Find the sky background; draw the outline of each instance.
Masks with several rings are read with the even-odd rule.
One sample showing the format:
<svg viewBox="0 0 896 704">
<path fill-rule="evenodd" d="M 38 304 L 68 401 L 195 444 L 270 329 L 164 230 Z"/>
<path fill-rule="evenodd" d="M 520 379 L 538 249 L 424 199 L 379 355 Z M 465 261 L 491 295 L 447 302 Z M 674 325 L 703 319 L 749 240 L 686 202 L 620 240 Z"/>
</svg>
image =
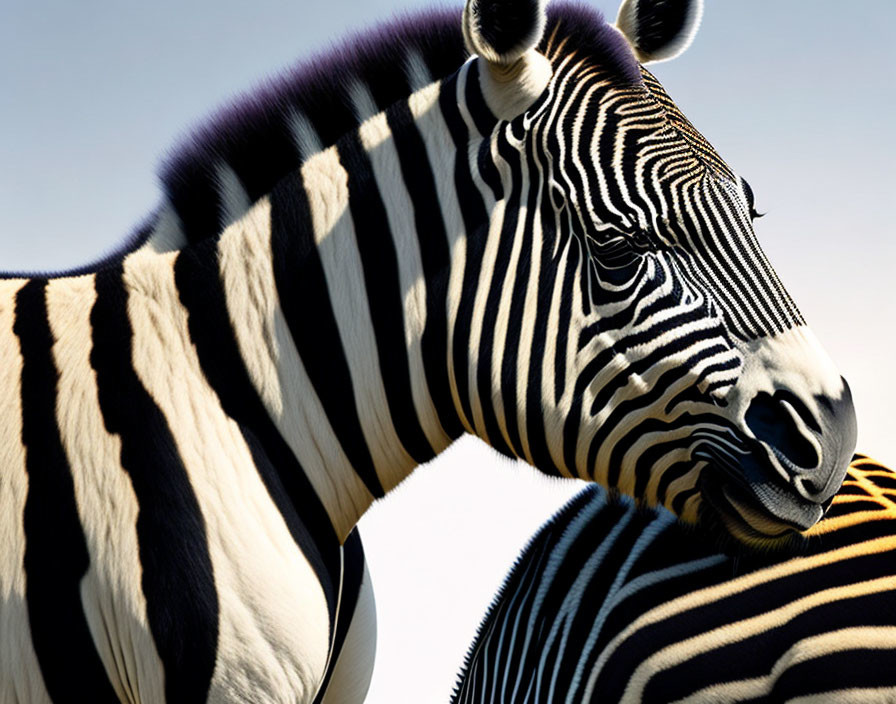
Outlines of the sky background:
<svg viewBox="0 0 896 704">
<path fill-rule="evenodd" d="M 892 465 L 896 462 L 894 345 L 896 333 L 896 233 L 891 215 L 896 195 L 894 116 L 896 112 L 896 59 L 892 50 L 896 2 L 871 0 L 848 4 L 823 0 L 708 0 L 703 26 L 687 54 L 653 69 L 687 116 L 755 190 L 758 210 L 768 215 L 756 224 L 760 241 L 805 316 L 852 386 L 859 418 L 859 449 Z M 394 13 L 432 4 L 408 0 L 202 1 L 0 0 L 0 270 L 51 269 L 81 264 L 119 242 L 159 200 L 155 168 L 180 135 L 229 96 L 341 37 Z M 380 626 L 377 668 L 368 703 L 446 702 L 458 667 L 495 588 L 528 536 L 577 489 L 575 483 L 541 478 L 529 468 L 501 458 L 478 441 L 466 437 L 415 475 L 364 517 L 361 525 L 377 595 Z M 614 18 L 617 3 L 600 0 L 595 5 Z"/>
</svg>

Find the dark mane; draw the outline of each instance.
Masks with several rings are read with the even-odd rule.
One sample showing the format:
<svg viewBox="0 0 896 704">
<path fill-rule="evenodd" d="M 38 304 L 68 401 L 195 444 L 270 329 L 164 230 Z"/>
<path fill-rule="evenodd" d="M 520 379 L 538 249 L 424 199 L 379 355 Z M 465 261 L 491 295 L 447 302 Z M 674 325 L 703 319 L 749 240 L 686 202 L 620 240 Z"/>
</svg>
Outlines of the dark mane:
<svg viewBox="0 0 896 704">
<path fill-rule="evenodd" d="M 321 147 L 329 147 L 371 115 L 358 114 L 353 94 L 363 85 L 377 110 L 383 110 L 422 86 L 413 86 L 408 63 L 414 61 L 432 81 L 452 75 L 467 58 L 461 32 L 461 9 L 432 10 L 405 15 L 337 43 L 332 50 L 301 60 L 295 66 L 261 82 L 255 89 L 237 95 L 172 149 L 159 171 L 164 197 L 176 213 L 188 243 L 216 236 L 223 228 L 218 179 L 220 166 L 224 163 L 234 172 L 252 203 L 269 192 L 280 179 L 299 167 L 306 156 L 297 143 L 293 126 L 299 114 L 313 128 Z M 595 57 L 628 81 L 640 81 L 638 65 L 624 38 L 607 24 L 599 12 L 579 2 L 558 2 L 548 6 L 548 27 L 542 49 L 559 23 L 559 34 L 568 38 L 564 49 Z M 117 262 L 146 243 L 152 235 L 159 212 L 150 215 L 127 239 L 96 262 L 52 276 L 88 273 Z"/>
<path fill-rule="evenodd" d="M 460 27 L 461 10 L 438 10 L 401 17 L 341 42 L 333 50 L 310 58 L 261 84 L 257 89 L 234 99 L 176 149 L 160 171 L 164 193 L 179 214 L 185 232 L 191 241 L 215 234 L 220 229 L 216 169 L 223 160 L 235 171 L 252 202 L 269 192 L 279 179 L 296 169 L 307 155 L 298 151 L 291 125 L 299 113 L 313 126 L 323 148 L 331 145 L 370 115 L 357 115 L 351 92 L 360 83 L 367 87 L 378 110 L 382 110 L 412 92 L 407 69 L 408 57 L 414 52 L 435 81 L 456 72 L 466 58 Z"/>
<path fill-rule="evenodd" d="M 640 83 L 642 79 L 640 67 L 628 42 L 621 33 L 605 20 L 602 14 L 589 5 L 578 1 L 556 3 L 548 6 L 548 21 L 545 37 L 539 48 L 544 51 L 552 35 L 557 32 L 554 43 L 561 39 L 565 39 L 563 55 L 573 52 L 584 57 L 589 57 L 592 63 L 598 63 L 605 69 L 615 74 L 622 80 L 629 83 Z"/>
<path fill-rule="evenodd" d="M 189 241 L 214 235 L 221 229 L 216 170 L 223 161 L 236 173 L 252 202 L 268 193 L 278 180 L 298 167 L 306 156 L 297 149 L 292 124 L 297 114 L 303 115 L 314 129 L 322 147 L 329 147 L 371 115 L 358 113 L 352 94 L 359 84 L 367 87 L 377 111 L 383 110 L 421 86 L 412 86 L 408 70 L 409 56 L 421 60 L 433 81 L 452 75 L 467 58 L 461 32 L 461 9 L 451 10 L 434 10 L 403 16 L 345 40 L 330 51 L 311 58 L 261 84 L 257 89 L 234 99 L 176 149 L 160 173 L 165 194 L 179 216 Z M 600 13 L 581 3 L 558 3 L 549 7 L 548 37 L 559 21 L 562 34 L 569 37 L 568 48 L 595 57 L 618 71 L 624 79 L 640 81 L 639 67 L 624 37 L 605 23 Z"/>
</svg>

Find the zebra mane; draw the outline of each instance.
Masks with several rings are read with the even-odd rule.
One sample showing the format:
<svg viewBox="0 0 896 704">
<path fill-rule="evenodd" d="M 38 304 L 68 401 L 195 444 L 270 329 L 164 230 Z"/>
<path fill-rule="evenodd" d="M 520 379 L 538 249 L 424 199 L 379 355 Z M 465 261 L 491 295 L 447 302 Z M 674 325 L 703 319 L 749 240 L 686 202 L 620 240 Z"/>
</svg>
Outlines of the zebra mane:
<svg viewBox="0 0 896 704">
<path fill-rule="evenodd" d="M 372 29 L 349 36 L 330 50 L 305 59 L 230 100 L 179 142 L 164 160 L 159 173 L 164 201 L 169 204 L 150 214 L 122 242 L 96 261 L 60 272 L 39 272 L 41 276 L 68 276 L 94 272 L 118 262 L 147 243 L 167 207 L 175 212 L 188 244 L 216 236 L 223 230 L 221 195 L 222 166 L 238 179 L 251 204 L 260 199 L 315 151 L 332 146 L 343 135 L 357 128 L 363 121 L 422 87 L 419 82 L 440 80 L 454 73 L 468 57 L 461 32 L 461 9 L 442 9 L 405 14 Z M 563 43 L 563 55 L 572 51 L 595 58 L 627 82 L 642 81 L 635 55 L 621 34 L 606 23 L 601 12 L 576 0 L 552 3 L 548 8 L 548 25 L 541 49 Z M 22 274 L 0 274 L 0 278 Z"/>
<path fill-rule="evenodd" d="M 317 149 L 327 148 L 366 119 L 433 81 L 443 79 L 456 71 L 467 58 L 461 30 L 461 8 L 432 10 L 406 15 L 348 38 L 331 50 L 303 61 L 233 100 L 185 140 L 166 161 L 160 175 L 165 196 L 177 213 L 189 242 L 219 233 L 221 228 L 218 186 L 222 162 L 234 171 L 251 202 L 255 202 Z M 585 4 L 562 2 L 549 6 L 546 42 L 559 23 L 560 32 L 567 40 L 565 49 L 598 56 L 628 80 L 640 81 L 638 65 L 624 37 L 606 23 L 599 12 Z M 301 133 L 310 134 L 312 144 L 301 144 Z"/>
<path fill-rule="evenodd" d="M 356 128 L 363 121 L 421 87 L 417 82 L 442 79 L 457 70 L 467 58 L 460 31 L 460 10 L 435 10 L 397 18 L 365 32 L 353 35 L 327 52 L 305 59 L 229 102 L 183 141 L 165 162 L 160 174 L 164 194 L 177 213 L 189 241 L 216 234 L 220 228 L 218 194 L 219 171 L 223 162 L 235 173 L 252 203 L 270 191 L 279 180 L 300 166 L 313 151 L 333 145 L 341 136 Z M 303 145 L 302 134 L 309 135 Z"/>
</svg>

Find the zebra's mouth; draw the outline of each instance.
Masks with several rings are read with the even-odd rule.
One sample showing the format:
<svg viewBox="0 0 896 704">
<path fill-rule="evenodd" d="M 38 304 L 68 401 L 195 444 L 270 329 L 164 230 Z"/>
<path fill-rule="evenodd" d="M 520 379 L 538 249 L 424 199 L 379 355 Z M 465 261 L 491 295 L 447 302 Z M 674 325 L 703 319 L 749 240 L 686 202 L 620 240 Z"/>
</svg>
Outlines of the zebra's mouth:
<svg viewBox="0 0 896 704">
<path fill-rule="evenodd" d="M 736 540 L 749 545 L 770 547 L 790 540 L 800 533 L 812 527 L 823 515 L 826 505 L 805 500 L 797 491 L 782 480 L 782 471 L 760 443 L 709 442 L 704 443 L 694 454 L 707 463 L 701 473 L 699 484 L 706 507 Z"/>
<path fill-rule="evenodd" d="M 716 481 L 707 477 L 701 484 L 701 491 L 705 506 L 725 528 L 729 534 L 742 544 L 755 547 L 772 548 L 789 544 L 799 533 L 799 529 L 791 523 L 783 521 L 768 511 L 753 493 L 738 485 Z"/>
</svg>

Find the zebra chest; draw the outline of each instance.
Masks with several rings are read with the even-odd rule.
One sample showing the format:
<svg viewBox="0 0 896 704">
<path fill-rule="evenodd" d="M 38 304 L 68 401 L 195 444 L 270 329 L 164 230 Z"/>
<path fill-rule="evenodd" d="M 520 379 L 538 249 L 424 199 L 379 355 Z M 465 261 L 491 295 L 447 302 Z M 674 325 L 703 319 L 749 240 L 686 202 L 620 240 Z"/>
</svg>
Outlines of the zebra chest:
<svg viewBox="0 0 896 704">
<path fill-rule="evenodd" d="M 127 573 L 133 575 L 132 614 L 153 644 L 157 663 L 152 670 L 161 674 L 167 701 L 260 702 L 311 701 L 325 672 L 330 643 L 332 597 L 328 600 L 328 576 L 320 570 L 319 550 L 338 552 L 339 545 L 320 546 L 308 538 L 301 547 L 264 481 L 244 431 L 210 397 L 203 402 L 201 386 L 169 392 L 156 388 L 151 397 L 161 412 L 156 419 L 148 407 L 140 420 L 151 425 L 142 435 L 122 427 L 118 478 L 122 485 L 121 503 L 130 505 L 133 530 L 121 533 L 121 540 L 131 542 L 131 561 L 108 560 L 110 575 L 97 586 L 113 595 Z M 97 525 L 91 532 L 96 538 L 116 532 L 110 525 Z M 85 511 L 90 520 L 100 520 L 101 511 Z"/>
<path fill-rule="evenodd" d="M 0 702 L 311 701 L 324 674 L 330 645 L 333 577 L 321 570 L 321 552 L 339 556 L 339 546 L 298 541 L 261 474 L 244 430 L 228 417 L 183 348 L 169 342 L 167 351 L 140 344 L 134 354 L 123 354 L 120 337 L 89 322 L 90 308 L 56 300 L 50 286 L 45 316 L 32 325 L 15 327 L 12 307 L 0 305 L 0 542 Z M 18 308 L 22 317 L 32 303 L 26 291 Z"/>
<path fill-rule="evenodd" d="M 331 614 L 321 574 L 298 547 L 251 464 L 239 464 L 240 444 L 219 435 L 208 452 L 218 460 L 201 466 L 193 461 L 181 484 L 171 478 L 185 467 L 175 459 L 147 461 L 146 470 L 155 472 L 155 483 L 113 465 L 73 467 L 78 499 L 78 516 L 89 565 L 80 580 L 69 581 L 70 603 L 81 605 L 87 630 L 62 634 L 70 646 L 95 651 L 97 679 L 106 678 L 121 700 L 137 702 L 186 701 L 235 702 L 311 701 L 325 672 L 330 643 Z M 33 623 L 35 615 L 30 592 L 25 595 Z M 46 670 L 40 646 L 35 648 L 42 670 Z M 28 575 L 30 582 L 43 578 L 39 571 Z"/>
</svg>

